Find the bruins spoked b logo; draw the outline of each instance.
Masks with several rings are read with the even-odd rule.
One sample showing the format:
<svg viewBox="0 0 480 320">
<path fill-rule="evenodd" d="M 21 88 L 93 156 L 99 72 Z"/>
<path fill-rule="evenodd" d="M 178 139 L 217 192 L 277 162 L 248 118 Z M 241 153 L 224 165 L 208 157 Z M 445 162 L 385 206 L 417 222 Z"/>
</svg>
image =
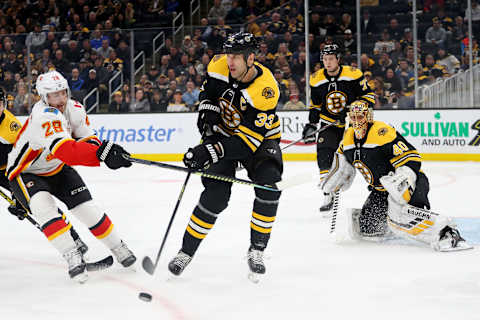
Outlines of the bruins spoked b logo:
<svg viewBox="0 0 480 320">
<path fill-rule="evenodd" d="M 340 91 L 333 91 L 329 93 L 328 93 L 326 97 L 326 103 L 327 109 L 330 113 L 334 114 L 338 114 L 344 110 L 344 109 L 347 105 L 347 98 L 346 94 Z"/>
<path fill-rule="evenodd" d="M 369 168 L 362 162 L 358 160 L 356 160 L 353 162 L 353 166 L 359 170 L 362 175 L 365 179 L 368 184 L 373 185 L 373 175 Z"/>
<path fill-rule="evenodd" d="M 237 128 L 240 124 L 241 120 L 241 116 L 238 110 L 227 100 L 223 98 L 220 98 L 219 101 L 220 106 L 222 110 L 222 115 L 223 121 L 226 126 L 231 129 Z"/>
<path fill-rule="evenodd" d="M 471 128 L 478 131 L 476 135 L 469 143 L 470 146 L 480 146 L 480 119 L 473 124 Z"/>
</svg>

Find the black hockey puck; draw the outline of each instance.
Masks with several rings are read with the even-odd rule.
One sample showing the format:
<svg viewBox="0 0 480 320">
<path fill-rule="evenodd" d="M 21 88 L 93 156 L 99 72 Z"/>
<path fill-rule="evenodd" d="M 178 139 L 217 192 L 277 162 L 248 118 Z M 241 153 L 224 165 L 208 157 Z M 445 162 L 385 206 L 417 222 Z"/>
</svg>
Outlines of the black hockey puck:
<svg viewBox="0 0 480 320">
<path fill-rule="evenodd" d="M 152 295 L 148 293 L 144 292 L 140 292 L 139 295 L 139 299 L 140 299 L 146 302 L 151 302 L 152 298 Z"/>
</svg>

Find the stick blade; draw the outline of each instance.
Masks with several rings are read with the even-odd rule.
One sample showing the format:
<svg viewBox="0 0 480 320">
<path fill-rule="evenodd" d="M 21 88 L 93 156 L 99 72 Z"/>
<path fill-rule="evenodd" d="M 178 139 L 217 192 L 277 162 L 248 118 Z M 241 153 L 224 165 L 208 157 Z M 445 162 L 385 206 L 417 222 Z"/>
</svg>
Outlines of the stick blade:
<svg viewBox="0 0 480 320">
<path fill-rule="evenodd" d="M 142 261 L 142 266 L 143 268 L 148 274 L 153 275 L 155 270 L 155 267 L 151 259 L 147 256 L 145 256 Z"/>
</svg>

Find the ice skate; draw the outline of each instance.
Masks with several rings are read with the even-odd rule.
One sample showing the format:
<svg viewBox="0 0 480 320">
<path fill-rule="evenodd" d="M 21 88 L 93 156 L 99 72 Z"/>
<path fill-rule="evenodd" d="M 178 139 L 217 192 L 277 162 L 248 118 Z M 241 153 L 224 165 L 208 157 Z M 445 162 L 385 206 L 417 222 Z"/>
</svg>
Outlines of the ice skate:
<svg viewBox="0 0 480 320">
<path fill-rule="evenodd" d="M 333 193 L 324 193 L 324 201 L 319 210 L 322 217 L 327 218 L 331 217 L 332 213 L 333 204 L 334 200 L 334 196 Z"/>
<path fill-rule="evenodd" d="M 181 251 L 179 251 L 177 255 L 172 259 L 168 265 L 168 268 L 171 273 L 177 276 L 181 274 L 192 259 L 192 257 Z"/>
<path fill-rule="evenodd" d="M 251 245 L 247 253 L 247 258 L 249 269 L 250 271 L 248 276 L 249 280 L 253 282 L 254 283 L 258 283 L 263 275 L 265 274 L 266 270 L 265 265 L 263 261 L 263 251 L 258 250 L 256 249 L 252 246 Z"/>
<path fill-rule="evenodd" d="M 85 255 L 89 249 L 88 246 L 79 238 L 75 240 L 76 247 L 80 252 L 83 255 Z"/>
<path fill-rule="evenodd" d="M 87 282 L 88 276 L 86 268 L 86 264 L 83 259 L 81 252 L 75 247 L 63 254 L 64 259 L 68 262 L 68 270 L 70 278 L 71 278 L 81 283 Z"/>
<path fill-rule="evenodd" d="M 472 249 L 474 248 L 464 240 L 460 235 L 457 229 L 452 228 L 447 226 L 440 232 L 440 237 L 439 241 L 432 243 L 432 246 L 434 250 L 442 252 L 458 251 Z"/>
<path fill-rule="evenodd" d="M 133 253 L 126 245 L 122 240 L 121 243 L 116 247 L 112 249 L 111 250 L 114 255 L 119 263 L 126 267 L 126 268 L 131 266 L 135 263 L 136 259 L 135 255 Z"/>
</svg>

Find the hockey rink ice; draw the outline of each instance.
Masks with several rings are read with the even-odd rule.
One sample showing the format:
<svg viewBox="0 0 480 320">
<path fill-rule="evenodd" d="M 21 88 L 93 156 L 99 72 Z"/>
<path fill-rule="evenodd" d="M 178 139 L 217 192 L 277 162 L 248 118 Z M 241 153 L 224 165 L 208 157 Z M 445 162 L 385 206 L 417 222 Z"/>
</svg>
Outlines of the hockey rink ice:
<svg viewBox="0 0 480 320">
<path fill-rule="evenodd" d="M 249 246 L 251 212 L 254 194 L 250 187 L 234 185 L 229 207 L 222 214 L 182 276 L 174 279 L 167 270 L 167 263 L 179 250 L 186 225 L 202 190 L 199 176 L 191 177 L 154 277 L 145 273 L 139 263 L 145 255 L 155 258 L 185 177 L 184 173 L 136 164 L 131 168 L 112 171 L 105 168 L 78 168 L 98 203 L 106 210 L 121 236 L 138 257 L 137 271 L 125 270 L 117 262 L 108 270 L 90 274 L 88 283 L 81 285 L 69 279 L 66 264 L 41 233 L 26 221 L 19 221 L 8 213 L 6 201 L 1 200 L 0 231 L 0 319 L 170 319 L 174 320 L 199 319 L 383 319 L 480 319 L 480 220 L 479 191 L 480 164 L 471 162 L 427 162 L 422 165 L 431 183 L 430 198 L 432 211 L 456 217 L 464 237 L 476 246 L 474 250 L 445 253 L 435 252 L 425 245 L 403 241 L 377 243 L 345 241 L 337 244 L 329 235 L 330 219 L 321 218 L 317 210 L 323 197 L 313 182 L 289 189 L 283 193 L 266 258 L 267 275 L 256 285 L 247 279 L 246 253 Z M 363 177 L 358 174 L 352 188 L 340 196 L 340 214 L 346 207 L 361 207 L 368 193 Z M 110 252 L 88 232 L 87 228 L 72 217 L 72 222 L 90 249 L 87 255 L 91 261 L 102 258 Z M 315 162 L 286 162 L 284 178 L 317 170 Z M 139 300 L 138 295 L 142 290 L 154 295 L 150 303 Z"/>
</svg>

